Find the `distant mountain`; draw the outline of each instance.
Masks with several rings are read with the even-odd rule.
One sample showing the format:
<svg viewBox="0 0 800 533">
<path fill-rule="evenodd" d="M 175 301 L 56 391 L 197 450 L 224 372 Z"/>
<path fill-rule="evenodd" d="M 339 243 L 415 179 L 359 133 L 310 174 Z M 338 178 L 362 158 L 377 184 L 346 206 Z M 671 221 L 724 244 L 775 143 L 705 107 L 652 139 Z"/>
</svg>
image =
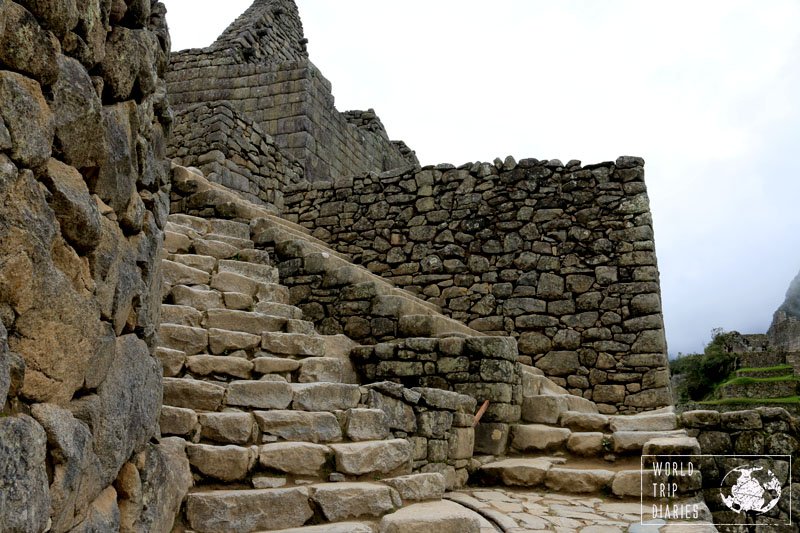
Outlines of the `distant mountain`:
<svg viewBox="0 0 800 533">
<path fill-rule="evenodd" d="M 788 351 L 796 351 L 800 350 L 800 272 L 791 283 L 787 292 L 785 301 L 777 310 L 774 314 L 772 323 L 768 331 L 771 346 L 776 349 Z"/>
</svg>

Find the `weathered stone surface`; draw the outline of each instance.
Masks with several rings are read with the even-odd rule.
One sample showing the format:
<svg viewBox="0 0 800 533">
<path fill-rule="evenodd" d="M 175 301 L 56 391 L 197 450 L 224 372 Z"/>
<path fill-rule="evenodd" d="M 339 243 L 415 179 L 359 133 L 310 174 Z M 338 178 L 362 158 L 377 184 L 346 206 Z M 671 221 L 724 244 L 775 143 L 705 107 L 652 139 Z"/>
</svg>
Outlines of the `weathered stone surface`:
<svg viewBox="0 0 800 533">
<path fill-rule="evenodd" d="M 0 417 L 0 485 L 3 489 L 0 493 L 0 525 L 3 531 L 18 533 L 26 533 L 32 531 L 44 531 L 48 521 L 51 503 L 45 466 L 47 439 L 45 432 L 33 418 L 22 415 L 14 417 Z"/>
<path fill-rule="evenodd" d="M 320 477 L 332 454 L 330 447 L 317 444 L 298 442 L 284 442 L 261 445 L 259 453 L 259 462 L 262 467 L 280 471 L 289 474 L 303 476 L 313 476 Z"/>
<path fill-rule="evenodd" d="M 193 530 L 203 533 L 214 533 L 220 531 L 229 531 L 233 533 L 248 533 L 254 531 L 289 528 L 302 526 L 313 514 L 308 497 L 308 489 L 304 487 L 281 489 L 233 490 L 190 493 L 186 502 L 186 514 L 190 526 Z"/>
<path fill-rule="evenodd" d="M 58 60 L 59 76 L 52 90 L 53 96 L 51 106 L 54 115 L 55 139 L 59 143 L 64 162 L 78 169 L 99 168 L 106 163 L 108 146 L 103 127 L 102 114 L 102 103 L 93 86 L 89 74 L 77 60 L 68 57 L 60 56 Z"/>
<path fill-rule="evenodd" d="M 60 51 L 59 43 L 53 34 L 43 29 L 29 11 L 14 2 L 8 1 L 0 4 L 0 17 L 4 22 L 0 37 L 0 63 L 7 65 L 12 69 L 28 75 L 42 83 L 48 85 L 54 82 L 58 76 L 57 58 Z"/>
<path fill-rule="evenodd" d="M 228 386 L 228 394 L 226 400 L 227 405 L 257 408 L 262 409 L 284 409 L 288 407 L 293 397 L 292 386 L 284 381 L 233 381 Z"/>
<path fill-rule="evenodd" d="M 551 468 L 551 462 L 544 459 L 538 458 L 531 459 L 525 458 L 515 458 L 489 463 L 481 467 L 481 475 L 493 482 L 499 482 L 509 486 L 513 486 L 536 487 L 543 484 L 548 470 Z"/>
<path fill-rule="evenodd" d="M 155 37 L 142 30 L 133 30 L 119 26 L 115 26 L 109 36 L 106 46 L 106 55 L 100 66 L 106 87 L 113 99 L 119 101 L 128 99 L 136 84 L 145 97 L 156 88 L 152 70 L 153 60 L 151 48 L 148 42 L 150 37 Z"/>
<path fill-rule="evenodd" d="M 387 419 L 385 413 L 379 409 L 369 409 L 357 408 L 348 410 L 347 415 L 346 435 L 349 439 L 354 441 L 381 440 L 385 438 L 389 435 L 389 429 Z"/>
<path fill-rule="evenodd" d="M 515 425 L 511 426 L 511 446 L 518 451 L 544 451 L 554 449 L 563 445 L 569 437 L 570 431 L 564 428 L 555 428 L 538 424 L 530 424 L 528 425 Z"/>
<path fill-rule="evenodd" d="M 90 196 L 88 189 L 80 173 L 73 167 L 66 165 L 55 159 L 50 158 L 47 163 L 46 171 L 43 175 L 43 181 L 52 195 L 49 204 L 54 211 L 59 222 L 62 233 L 69 243 L 80 252 L 85 252 L 94 248 L 97 244 L 100 236 L 101 228 L 100 215 L 95 202 Z"/>
<path fill-rule="evenodd" d="M 656 414 L 640 414 L 632 416 L 626 416 L 622 415 L 609 417 L 611 431 L 648 431 L 673 430 L 677 428 L 677 416 L 673 413 L 660 413 Z"/>
<path fill-rule="evenodd" d="M 220 406 L 226 391 L 225 387 L 212 383 L 196 380 L 177 378 L 163 378 L 163 401 L 165 405 L 201 410 L 216 411 Z"/>
<path fill-rule="evenodd" d="M 536 367 L 542 369 L 546 375 L 552 375 L 561 376 L 574 374 L 580 365 L 578 354 L 572 351 L 551 351 L 536 362 Z"/>
<path fill-rule="evenodd" d="M 162 405 L 159 424 L 161 433 L 167 435 L 187 435 L 193 431 L 197 424 L 198 418 L 194 410 L 185 408 Z"/>
<path fill-rule="evenodd" d="M 159 408 L 161 404 L 162 390 L 161 374 L 158 363 L 150 355 L 145 343 L 134 335 L 117 337 L 114 361 L 105 380 L 98 389 L 96 394 L 73 402 L 71 409 L 74 415 L 91 427 L 97 453 L 102 467 L 102 482 L 104 486 L 110 484 L 115 478 L 120 467 L 134 451 L 139 451 L 157 430 Z M 119 393 L 127 390 L 126 394 Z"/>
<path fill-rule="evenodd" d="M 371 473 L 388 473 L 403 468 L 410 468 L 411 454 L 411 445 L 405 439 L 394 439 L 383 441 L 374 441 L 357 443 L 335 444 L 330 445 L 335 454 L 337 471 L 352 475 L 361 475 Z"/>
<path fill-rule="evenodd" d="M 381 480 L 381 482 L 397 490 L 403 501 L 412 501 L 437 500 L 441 499 L 445 491 L 445 479 L 443 475 L 439 473 L 422 473 L 396 477 Z"/>
<path fill-rule="evenodd" d="M 567 448 L 571 453 L 582 456 L 599 456 L 604 450 L 604 437 L 603 433 L 597 432 L 577 432 L 570 435 L 567 441 Z"/>
<path fill-rule="evenodd" d="M 564 468 L 553 466 L 548 471 L 545 478 L 545 484 L 549 489 L 562 492 L 579 493 L 595 493 L 600 492 L 610 487 L 614 477 L 614 472 L 608 470 L 598 469 L 576 469 Z"/>
<path fill-rule="evenodd" d="M 137 533 L 146 533 L 158 531 L 171 531 L 182 502 L 193 482 L 190 465 L 185 452 L 185 443 L 182 438 L 165 438 L 157 445 L 149 445 L 143 454 L 144 460 L 140 472 L 142 487 L 142 500 L 147 503 L 131 529 Z"/>
<path fill-rule="evenodd" d="M 109 106 L 103 106 L 102 117 L 105 134 L 105 145 L 109 147 L 106 163 L 102 166 L 96 179 L 89 182 L 90 191 L 95 193 L 119 215 L 123 213 L 127 207 L 135 190 L 135 182 L 129 178 L 137 174 L 135 134 L 137 124 L 136 107 L 132 101 Z"/>
<path fill-rule="evenodd" d="M 571 411 L 563 412 L 558 423 L 563 427 L 568 428 L 573 431 L 587 431 L 594 432 L 607 430 L 610 419 L 605 415 L 594 413 L 583 413 Z"/>
<path fill-rule="evenodd" d="M 360 482 L 362 483 L 335 483 L 316 485 L 310 488 L 311 499 L 318 505 L 326 519 L 333 522 L 348 519 L 366 517 L 378 517 L 393 511 L 402 504 L 397 493 L 393 488 L 381 484 Z"/>
<path fill-rule="evenodd" d="M 215 354 L 223 354 L 239 350 L 253 350 L 257 348 L 261 342 L 261 336 L 235 331 L 230 331 L 218 329 L 208 329 L 208 335 L 210 351 Z"/>
<path fill-rule="evenodd" d="M 217 442 L 235 444 L 246 444 L 254 433 L 255 423 L 254 417 L 251 413 L 243 412 L 222 412 L 220 413 L 200 413 L 197 418 L 201 426 L 201 437 Z"/>
<path fill-rule="evenodd" d="M 266 434 L 276 436 L 289 441 L 326 442 L 334 442 L 342 440 L 342 433 L 338 421 L 333 413 L 272 410 L 274 411 L 257 411 L 253 413 L 262 432 Z"/>
<path fill-rule="evenodd" d="M 479 515 L 453 502 L 444 500 L 437 502 L 427 502 L 411 505 L 383 517 L 379 525 L 379 533 L 428 533 L 432 530 L 442 533 L 478 533 L 480 529 Z"/>
<path fill-rule="evenodd" d="M 361 394 L 358 385 L 330 383 L 312 383 L 310 384 L 292 384 L 291 388 L 294 392 L 294 397 L 292 404 L 294 409 L 310 411 L 325 411 L 344 410 L 357 407 L 360 401 Z"/>
<path fill-rule="evenodd" d="M 94 440 L 87 425 L 75 419 L 69 411 L 51 404 L 35 404 L 32 409 L 32 414 L 45 429 L 54 460 L 53 480 L 50 486 L 51 508 L 51 516 L 54 530 L 70 530 L 85 514 L 89 506 L 100 494 L 103 489 L 101 464 L 93 448 Z"/>
<path fill-rule="evenodd" d="M 325 345 L 321 337 L 314 337 L 302 334 L 288 333 L 273 333 L 263 333 L 262 348 L 269 353 L 305 356 L 325 356 Z"/>
<path fill-rule="evenodd" d="M 253 367 L 253 363 L 245 358 L 228 356 L 210 355 L 197 355 L 186 358 L 186 365 L 189 371 L 198 376 L 206 376 L 215 374 L 231 376 L 245 379 L 249 377 Z"/>
<path fill-rule="evenodd" d="M 118 531 L 120 527 L 120 511 L 117 502 L 117 493 L 113 487 L 107 487 L 90 506 L 86 518 L 77 526 L 71 530 L 71 532 L 80 533 L 92 533 L 96 531 Z"/>
<path fill-rule="evenodd" d="M 568 408 L 567 402 L 565 397 L 561 395 L 537 395 L 524 398 L 522 408 L 522 419 L 528 422 L 544 424 L 554 424 L 558 422 L 560 417 L 567 412 Z"/>
<path fill-rule="evenodd" d="M 187 454 L 190 464 L 204 475 L 223 481 L 229 482 L 244 479 L 255 464 L 258 455 L 255 447 L 250 448 L 231 445 L 219 446 L 215 445 L 189 444 L 187 448 Z"/>
<path fill-rule="evenodd" d="M 208 344 L 208 333 L 205 329 L 171 324 L 162 324 L 159 328 L 159 338 L 163 347 L 181 351 L 189 355 L 199 354 L 206 351 Z"/>
</svg>

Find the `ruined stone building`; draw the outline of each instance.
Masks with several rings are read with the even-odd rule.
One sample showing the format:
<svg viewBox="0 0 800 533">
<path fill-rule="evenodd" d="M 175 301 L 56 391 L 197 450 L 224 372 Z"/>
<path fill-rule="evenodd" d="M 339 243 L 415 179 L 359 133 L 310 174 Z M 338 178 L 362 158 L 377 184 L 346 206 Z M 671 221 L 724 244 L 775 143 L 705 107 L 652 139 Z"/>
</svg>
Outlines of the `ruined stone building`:
<svg viewBox="0 0 800 533">
<path fill-rule="evenodd" d="M 415 532 L 430 530 L 475 533 L 510 527 L 503 517 L 480 511 L 455 489 L 483 484 L 530 487 L 550 493 L 603 495 L 619 503 L 641 498 L 640 453 L 699 453 L 702 431 L 733 435 L 744 421 L 784 436 L 783 413 L 774 410 L 741 416 L 674 414 L 671 399 L 657 263 L 642 158 L 627 156 L 595 164 L 528 159 L 422 167 L 406 143 L 391 140 L 374 110 L 339 112 L 329 83 L 309 59 L 298 9 L 293 0 L 256 0 L 209 48 L 171 53 L 165 6 L 154 0 L 74 1 L 0 0 L 0 532 L 175 531 Z M 698 478 L 682 487 L 680 496 L 703 506 L 702 520 L 711 520 Z"/>
</svg>

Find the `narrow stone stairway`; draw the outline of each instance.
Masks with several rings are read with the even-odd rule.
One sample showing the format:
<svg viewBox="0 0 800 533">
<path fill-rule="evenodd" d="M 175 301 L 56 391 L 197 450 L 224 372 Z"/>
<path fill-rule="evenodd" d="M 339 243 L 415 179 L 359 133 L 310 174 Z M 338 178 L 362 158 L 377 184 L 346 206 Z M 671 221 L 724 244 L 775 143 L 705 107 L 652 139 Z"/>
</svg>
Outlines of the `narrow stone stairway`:
<svg viewBox="0 0 800 533">
<path fill-rule="evenodd" d="M 676 494 L 651 494 L 653 483 L 661 480 L 655 478 L 651 468 L 652 460 L 642 455 L 674 456 L 700 454 L 700 447 L 696 439 L 688 436 L 686 431 L 678 428 L 677 417 L 671 408 L 634 415 L 601 415 L 593 402 L 570 394 L 532 367 L 524 367 L 522 422 L 511 425 L 508 437 L 508 453 L 503 458 L 492 455 L 475 456 L 479 464 L 470 481 L 487 486 L 497 485 L 542 490 L 552 493 L 613 496 L 624 502 L 659 502 L 665 497 L 672 503 L 679 501 L 701 501 L 702 480 L 698 470 L 690 476 L 669 477 L 677 484 Z M 708 509 L 702 504 L 704 517 Z"/>
<path fill-rule="evenodd" d="M 391 437 L 389 421 L 383 410 L 367 407 L 368 390 L 360 386 L 348 355 L 355 343 L 343 335 L 318 335 L 312 322 L 304 321 L 299 308 L 289 305 L 289 290 L 282 285 L 266 251 L 255 249 L 247 223 L 172 214 L 166 227 L 163 266 L 163 306 L 157 353 L 164 368 L 164 404 L 161 417 L 162 436 L 183 438 L 196 483 L 185 500 L 179 529 L 201 532 L 239 532 L 287 530 L 302 532 L 414 531 L 423 516 L 431 523 L 466 531 L 477 530 L 477 515 L 457 504 L 440 500 L 445 490 L 445 476 L 435 472 L 412 474 L 413 449 L 407 439 Z M 394 513 L 405 506 L 409 511 Z"/>
</svg>

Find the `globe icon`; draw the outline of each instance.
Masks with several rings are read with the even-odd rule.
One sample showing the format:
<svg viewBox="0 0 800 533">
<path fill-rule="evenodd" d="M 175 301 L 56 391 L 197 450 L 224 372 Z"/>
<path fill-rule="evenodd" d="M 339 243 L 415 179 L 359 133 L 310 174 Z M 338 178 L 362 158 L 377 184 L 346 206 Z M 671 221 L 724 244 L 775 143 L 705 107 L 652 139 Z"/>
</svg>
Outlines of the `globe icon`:
<svg viewBox="0 0 800 533">
<path fill-rule="evenodd" d="M 772 471 L 766 470 L 762 467 L 751 467 L 739 466 L 728 472 L 723 479 L 721 491 L 722 502 L 730 509 L 736 513 L 740 513 L 749 511 L 761 514 L 771 510 L 779 502 L 781 495 L 781 484 Z M 734 476 L 735 482 L 730 488 L 726 490 L 725 481 L 729 476 Z"/>
</svg>

